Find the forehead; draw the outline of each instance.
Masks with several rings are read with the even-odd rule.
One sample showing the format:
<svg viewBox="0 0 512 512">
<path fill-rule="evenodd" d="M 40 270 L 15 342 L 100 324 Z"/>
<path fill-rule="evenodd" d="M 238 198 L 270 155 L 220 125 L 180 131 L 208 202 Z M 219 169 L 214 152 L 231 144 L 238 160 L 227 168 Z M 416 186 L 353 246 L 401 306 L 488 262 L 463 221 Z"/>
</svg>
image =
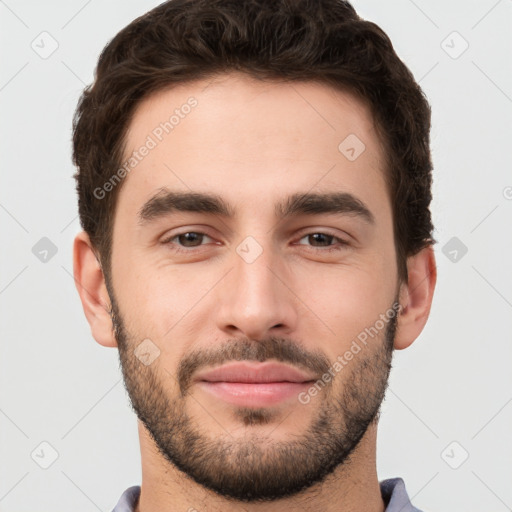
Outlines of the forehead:
<svg viewBox="0 0 512 512">
<path fill-rule="evenodd" d="M 232 73 L 203 80 L 186 83 L 154 93 L 139 104 L 132 117 L 125 139 L 124 165 L 128 171 L 118 199 L 118 209 L 132 213 L 162 186 L 172 190 L 213 192 L 243 204 L 247 201 L 268 202 L 269 196 L 311 190 L 339 190 L 371 196 L 378 192 L 386 196 L 384 174 L 385 162 L 384 151 L 376 131 L 369 107 L 352 93 L 336 90 L 327 85 L 315 82 L 290 82 L 260 81 L 240 73 Z"/>
</svg>

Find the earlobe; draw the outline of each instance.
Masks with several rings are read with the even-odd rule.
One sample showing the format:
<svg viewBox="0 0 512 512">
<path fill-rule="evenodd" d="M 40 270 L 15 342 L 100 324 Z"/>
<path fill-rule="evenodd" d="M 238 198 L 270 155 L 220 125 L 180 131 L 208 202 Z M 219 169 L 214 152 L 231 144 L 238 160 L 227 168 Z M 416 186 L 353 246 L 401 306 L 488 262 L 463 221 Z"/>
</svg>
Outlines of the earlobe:
<svg viewBox="0 0 512 512">
<path fill-rule="evenodd" d="M 408 282 L 402 284 L 400 291 L 400 299 L 401 309 L 399 314 L 397 331 L 395 339 L 394 348 L 400 350 L 409 347 L 421 333 L 429 316 L 437 277 L 436 265 L 433 247 L 429 246 L 423 249 L 416 254 L 408 258 L 407 262 L 408 274 Z"/>
<path fill-rule="evenodd" d="M 105 283 L 104 275 L 89 237 L 86 232 L 82 231 L 74 239 L 74 274 L 75 284 L 80 297 L 85 315 L 90 326 L 92 335 L 99 344 L 108 347 L 118 347 L 115 339 L 110 311 L 110 300 Z"/>
</svg>

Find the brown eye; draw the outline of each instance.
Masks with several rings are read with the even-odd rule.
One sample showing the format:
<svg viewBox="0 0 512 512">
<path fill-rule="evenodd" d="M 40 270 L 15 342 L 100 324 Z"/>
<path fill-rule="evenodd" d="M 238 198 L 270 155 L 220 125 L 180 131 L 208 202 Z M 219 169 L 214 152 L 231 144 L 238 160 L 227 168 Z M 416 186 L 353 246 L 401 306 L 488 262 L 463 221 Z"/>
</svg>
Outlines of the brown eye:
<svg viewBox="0 0 512 512">
<path fill-rule="evenodd" d="M 187 247 L 194 247 L 199 245 L 205 235 L 200 233 L 194 232 L 188 232 L 186 233 L 180 234 L 176 236 L 180 244 L 182 244 Z"/>
<path fill-rule="evenodd" d="M 206 244 L 200 243 L 204 241 L 205 237 L 211 240 L 209 236 L 201 232 L 187 231 L 188 232 L 179 233 L 172 236 L 162 242 L 167 245 L 176 246 L 173 250 L 177 252 L 193 252 L 186 249 L 192 249 L 202 246 Z"/>
<path fill-rule="evenodd" d="M 316 232 L 305 235 L 299 241 L 306 239 L 312 244 L 311 247 L 318 249 L 327 248 L 327 251 L 332 250 L 338 250 L 349 244 L 346 241 L 333 235 L 326 233 L 320 232 Z M 337 240 L 338 244 L 332 244 L 332 242 Z M 303 244 L 299 243 L 299 245 L 306 245 L 308 244 Z"/>
</svg>

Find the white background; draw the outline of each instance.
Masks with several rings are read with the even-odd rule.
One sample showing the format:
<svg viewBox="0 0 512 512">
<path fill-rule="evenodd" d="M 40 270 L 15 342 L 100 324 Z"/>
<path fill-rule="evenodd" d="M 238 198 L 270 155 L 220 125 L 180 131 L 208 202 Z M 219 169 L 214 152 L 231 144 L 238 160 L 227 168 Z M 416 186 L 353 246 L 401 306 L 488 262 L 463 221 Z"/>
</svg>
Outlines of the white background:
<svg viewBox="0 0 512 512">
<path fill-rule="evenodd" d="M 434 165 L 434 218 L 439 278 L 430 320 L 422 335 L 409 349 L 395 354 L 394 367 L 380 425 L 378 444 L 378 478 L 403 477 L 414 505 L 425 511 L 504 511 L 512 509 L 512 263 L 512 1 L 353 0 L 359 14 L 381 26 L 426 93 L 433 110 L 432 149 Z M 79 512 L 110 511 L 128 485 L 140 484 L 140 459 L 135 415 L 130 410 L 118 367 L 117 350 L 100 347 L 91 337 L 72 278 L 72 241 L 79 228 L 71 158 L 71 118 L 82 88 L 92 81 L 97 58 L 104 45 L 127 23 L 156 5 L 157 1 L 52 0 L 44 1 L 0 0 L 0 135 L 1 157 L 0 221 L 1 225 L 0 276 L 0 512 L 73 510 Z M 45 60 L 30 47 L 45 30 L 58 42 L 58 49 Z M 31 250 L 43 236 L 49 238 L 59 251 L 44 264 Z M 454 262 L 441 249 L 455 236 L 469 251 Z M 39 443 L 48 442 L 59 455 L 49 469 L 43 469 L 30 457 L 34 450 L 49 462 L 52 449 Z M 456 58 L 465 41 L 470 47 Z"/>
</svg>

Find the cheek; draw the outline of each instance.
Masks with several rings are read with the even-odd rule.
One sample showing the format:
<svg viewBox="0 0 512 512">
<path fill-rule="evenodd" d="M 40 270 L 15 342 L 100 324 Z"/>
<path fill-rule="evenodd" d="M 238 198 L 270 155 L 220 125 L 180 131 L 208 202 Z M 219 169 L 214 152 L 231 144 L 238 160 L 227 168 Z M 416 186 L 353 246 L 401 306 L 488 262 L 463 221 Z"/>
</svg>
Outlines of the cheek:
<svg viewBox="0 0 512 512">
<path fill-rule="evenodd" d="M 300 295 L 310 310 L 305 313 L 310 331 L 322 332 L 330 341 L 334 357 L 344 350 L 364 329 L 371 326 L 389 309 L 394 299 L 395 284 L 392 271 L 384 273 L 382 264 L 376 261 L 374 265 L 339 267 L 324 273 L 318 272 L 312 280 L 311 275 L 305 276 L 297 276 L 297 286 L 302 290 Z M 314 286 L 303 286 L 299 284 L 302 279 L 304 284 L 314 282 Z M 308 326 L 303 326 L 307 331 Z"/>
<path fill-rule="evenodd" d="M 153 265 L 147 261 L 141 264 L 137 271 L 133 271 L 127 274 L 119 287 L 123 300 L 122 310 L 131 316 L 131 323 L 138 332 L 148 337 L 162 342 L 172 340 L 182 336 L 184 331 L 193 323 L 194 329 L 197 324 L 193 321 L 204 308 L 208 302 L 204 300 L 222 273 L 224 269 L 211 266 L 200 270 L 191 266 L 187 269 L 179 266 L 172 268 L 167 265 Z"/>
</svg>

